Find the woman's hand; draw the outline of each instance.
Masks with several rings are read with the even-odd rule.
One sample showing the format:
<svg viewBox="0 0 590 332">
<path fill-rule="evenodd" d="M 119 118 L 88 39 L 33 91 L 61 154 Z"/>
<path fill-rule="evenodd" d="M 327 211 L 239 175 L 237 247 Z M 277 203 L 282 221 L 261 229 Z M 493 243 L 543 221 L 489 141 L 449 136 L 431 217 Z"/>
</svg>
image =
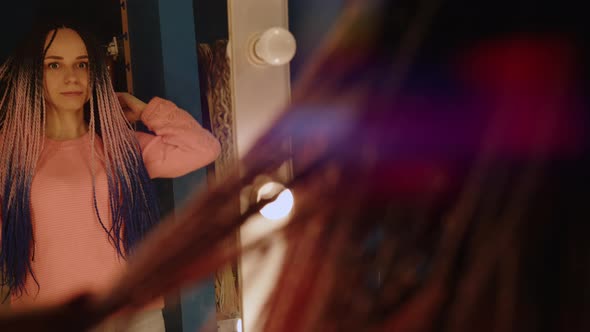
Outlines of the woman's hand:
<svg viewBox="0 0 590 332">
<path fill-rule="evenodd" d="M 119 101 L 127 119 L 130 123 L 134 123 L 140 120 L 141 115 L 147 104 L 134 96 L 128 93 L 124 92 L 117 92 L 117 94 Z"/>
</svg>

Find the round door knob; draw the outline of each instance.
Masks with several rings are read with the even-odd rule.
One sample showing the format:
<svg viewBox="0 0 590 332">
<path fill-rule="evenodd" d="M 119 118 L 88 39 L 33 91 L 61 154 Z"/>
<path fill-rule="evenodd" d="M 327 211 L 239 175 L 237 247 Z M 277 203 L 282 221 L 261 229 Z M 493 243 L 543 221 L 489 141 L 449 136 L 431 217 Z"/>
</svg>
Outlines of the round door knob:
<svg viewBox="0 0 590 332">
<path fill-rule="evenodd" d="M 254 61 L 260 64 L 264 64 L 274 66 L 279 66 L 289 63 L 295 55 L 296 47 L 296 42 L 294 36 L 287 30 L 281 27 L 273 27 L 263 32 L 254 42 L 253 46 L 253 57 Z"/>
</svg>

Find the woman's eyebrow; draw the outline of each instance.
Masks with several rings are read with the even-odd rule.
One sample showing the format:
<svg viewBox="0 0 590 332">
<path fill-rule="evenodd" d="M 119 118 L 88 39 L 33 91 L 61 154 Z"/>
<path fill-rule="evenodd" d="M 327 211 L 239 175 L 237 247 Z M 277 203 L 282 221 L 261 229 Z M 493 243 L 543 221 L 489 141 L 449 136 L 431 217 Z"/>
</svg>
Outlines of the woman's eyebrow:
<svg viewBox="0 0 590 332">
<path fill-rule="evenodd" d="M 45 59 L 52 59 L 59 60 L 63 60 L 64 58 L 60 56 L 50 55 L 51 56 L 46 56 Z M 82 56 L 79 56 L 75 59 L 88 59 L 88 55 L 80 55 Z"/>
</svg>

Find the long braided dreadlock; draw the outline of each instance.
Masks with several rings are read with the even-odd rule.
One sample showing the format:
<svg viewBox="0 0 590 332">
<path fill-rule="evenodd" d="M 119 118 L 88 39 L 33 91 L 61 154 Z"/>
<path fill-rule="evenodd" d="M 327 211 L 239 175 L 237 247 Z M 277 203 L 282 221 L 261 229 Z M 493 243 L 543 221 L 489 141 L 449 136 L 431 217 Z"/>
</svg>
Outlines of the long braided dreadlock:
<svg viewBox="0 0 590 332">
<path fill-rule="evenodd" d="M 2 285 L 8 286 L 14 296 L 22 295 L 28 273 L 36 281 L 31 265 L 35 255 L 34 237 L 31 213 L 31 186 L 38 159 L 43 149 L 46 113 L 43 83 L 43 59 L 59 28 L 72 25 L 56 24 L 44 24 L 34 29 L 30 37 L 23 44 L 0 68 L 0 186 L 2 233 L 0 253 L 0 277 Z M 87 48 L 89 59 L 89 79 L 91 92 L 89 101 L 85 106 L 85 119 L 88 123 L 91 148 L 93 197 L 97 218 L 120 257 L 125 258 L 132 250 L 134 246 L 159 219 L 159 213 L 155 192 L 142 159 L 139 145 L 119 103 L 111 82 L 101 50 L 91 36 L 78 28 L 72 28 L 79 33 Z M 102 162 L 106 171 L 109 193 L 109 204 L 112 220 L 110 227 L 99 213 L 96 200 L 96 163 Z M 95 147 L 97 138 L 102 141 L 105 153 L 99 154 Z M 45 46 L 48 33 L 51 39 Z"/>
</svg>

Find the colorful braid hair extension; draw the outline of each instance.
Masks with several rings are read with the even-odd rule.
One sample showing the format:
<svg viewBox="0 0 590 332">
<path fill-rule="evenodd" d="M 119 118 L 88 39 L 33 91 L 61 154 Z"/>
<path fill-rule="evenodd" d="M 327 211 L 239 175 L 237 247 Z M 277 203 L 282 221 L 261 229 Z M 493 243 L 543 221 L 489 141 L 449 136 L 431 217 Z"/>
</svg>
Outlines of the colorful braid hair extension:
<svg viewBox="0 0 590 332">
<path fill-rule="evenodd" d="M 52 41 L 61 26 L 55 24 L 37 30 L 24 46 L 0 67 L 0 186 L 2 233 L 0 252 L 0 282 L 10 288 L 12 294 L 19 297 L 25 290 L 25 282 L 28 274 L 37 282 L 31 264 L 35 254 L 30 195 L 32 181 L 38 159 L 42 151 L 45 134 L 45 109 L 43 81 L 43 60 L 46 50 L 44 46 L 47 32 L 53 32 Z M 97 218 L 120 257 L 125 258 L 130 254 L 135 246 L 160 218 L 156 194 L 142 159 L 140 148 L 130 124 L 126 119 L 112 85 L 101 50 L 90 36 L 80 29 L 74 28 L 86 43 L 89 59 L 89 77 L 91 88 L 90 100 L 85 109 L 85 117 L 89 125 L 92 167 L 92 187 Z M 107 176 L 112 224 L 106 223 L 97 208 L 95 176 L 97 162 L 103 163 Z M 102 141 L 104 154 L 99 155 L 95 148 L 97 136 Z"/>
</svg>

